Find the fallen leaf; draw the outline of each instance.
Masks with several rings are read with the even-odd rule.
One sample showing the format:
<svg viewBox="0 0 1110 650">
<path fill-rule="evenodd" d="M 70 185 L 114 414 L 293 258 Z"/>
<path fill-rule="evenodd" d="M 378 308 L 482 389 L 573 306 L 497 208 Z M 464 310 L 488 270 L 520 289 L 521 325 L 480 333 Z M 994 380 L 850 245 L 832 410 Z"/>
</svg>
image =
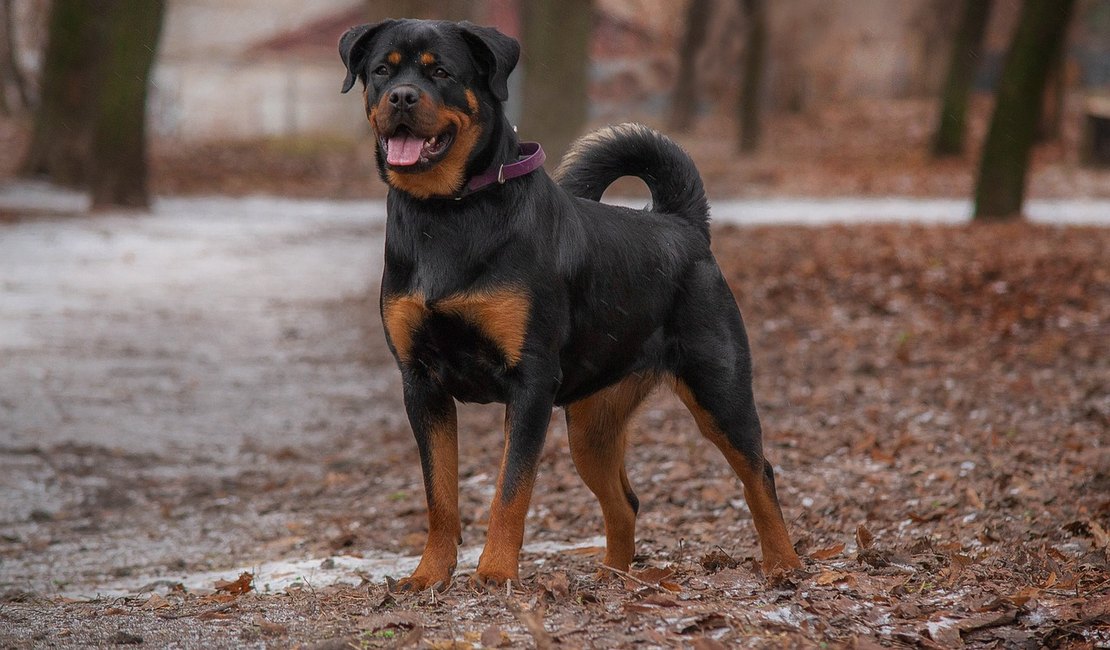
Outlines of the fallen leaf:
<svg viewBox="0 0 1110 650">
<path fill-rule="evenodd" d="M 1056 585 L 1058 581 L 1058 577 L 1055 571 L 1052 571 L 1046 578 L 1040 586 L 1043 589 L 1048 589 Z"/>
<path fill-rule="evenodd" d="M 659 593 L 655 594 L 651 594 L 644 598 L 642 602 L 661 607 L 680 607 L 679 603 L 671 597 Z"/>
<path fill-rule="evenodd" d="M 657 584 L 661 581 L 672 576 L 675 570 L 655 567 L 649 567 L 642 570 L 632 572 L 633 576 L 647 583 Z"/>
<path fill-rule="evenodd" d="M 1006 625 L 1016 622 L 1017 619 L 1018 609 L 1012 608 L 999 613 L 988 613 L 966 619 L 960 622 L 957 626 L 961 633 L 966 633 L 984 629 Z"/>
<path fill-rule="evenodd" d="M 141 608 L 148 610 L 153 610 L 165 608 L 170 606 L 170 602 L 159 594 L 153 594 L 148 600 L 144 602 Z"/>
<path fill-rule="evenodd" d="M 835 571 L 824 571 L 815 578 L 815 583 L 819 585 L 825 586 L 848 580 L 853 577 L 850 573 Z"/>
<path fill-rule="evenodd" d="M 710 572 L 716 572 L 725 569 L 733 569 L 740 563 L 719 547 L 710 551 L 701 557 L 700 562 L 701 566 L 706 570 Z"/>
<path fill-rule="evenodd" d="M 864 550 L 871 548 L 874 541 L 874 536 L 864 524 L 860 524 L 857 528 L 856 533 L 856 540 L 859 549 Z"/>
<path fill-rule="evenodd" d="M 1034 587 L 1026 587 L 1009 597 L 1008 599 L 1014 606 L 1023 607 L 1026 603 L 1040 595 L 1041 589 Z"/>
<path fill-rule="evenodd" d="M 226 620 L 235 617 L 236 615 L 223 610 L 218 611 L 209 611 L 201 613 L 196 616 L 196 620 L 206 621 L 207 620 Z M 231 608 L 238 609 L 237 605 L 232 605 Z"/>
<path fill-rule="evenodd" d="M 841 554 L 846 547 L 846 543 L 839 543 L 835 545 L 827 548 L 817 550 L 811 553 L 811 557 L 816 560 L 829 560 Z"/>
<path fill-rule="evenodd" d="M 197 602 L 202 605 L 213 604 L 225 604 L 233 601 L 237 599 L 238 595 L 225 593 L 214 593 L 201 597 Z"/>
<path fill-rule="evenodd" d="M 680 619 L 675 627 L 675 631 L 680 634 L 690 634 L 696 632 L 705 632 L 711 630 L 729 627 L 729 622 L 727 617 L 720 613 L 714 612 L 709 613 L 704 613 L 696 616 Z"/>
<path fill-rule="evenodd" d="M 230 581 L 217 581 L 215 585 L 216 592 L 224 592 L 234 595 L 240 595 L 250 591 L 252 588 L 253 574 L 246 572 L 242 572 L 236 580 Z"/>
<path fill-rule="evenodd" d="M 966 490 L 965 493 L 968 503 L 974 510 L 983 510 L 985 506 L 978 494 L 970 485 Z"/>
<path fill-rule="evenodd" d="M 566 598 L 569 594 L 569 580 L 566 573 L 562 572 L 555 572 L 557 573 L 539 576 L 536 580 L 536 584 L 541 587 L 545 596 L 549 597 L 553 601 L 557 601 Z"/>
<path fill-rule="evenodd" d="M 948 584 L 953 585 L 957 582 L 964 572 L 966 568 L 974 563 L 973 559 L 965 554 L 955 553 L 950 556 L 950 564 L 945 570 Z"/>
</svg>

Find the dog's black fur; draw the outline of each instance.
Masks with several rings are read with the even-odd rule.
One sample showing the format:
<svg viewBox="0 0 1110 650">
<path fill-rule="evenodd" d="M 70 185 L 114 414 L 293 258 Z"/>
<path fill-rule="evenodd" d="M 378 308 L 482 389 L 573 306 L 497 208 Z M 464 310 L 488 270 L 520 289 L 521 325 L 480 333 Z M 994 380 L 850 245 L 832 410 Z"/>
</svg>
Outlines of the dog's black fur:
<svg viewBox="0 0 1110 650">
<path fill-rule="evenodd" d="M 378 139 L 377 162 L 383 180 L 390 186 L 381 307 L 388 340 L 403 375 L 405 403 L 421 455 L 429 512 L 429 537 L 419 568 L 400 587 L 420 589 L 450 581 L 461 531 L 457 501 L 457 439 L 454 401 L 506 403 L 506 446 L 491 514 L 487 544 L 474 577 L 482 585 L 516 578 L 524 521 L 552 407 L 565 407 L 575 464 L 602 504 L 607 536 L 606 564 L 626 570 L 632 558 L 634 519 L 639 505 L 624 471 L 625 421 L 656 383 L 669 383 L 694 414 L 703 433 L 719 446 L 744 483 L 769 570 L 799 566 L 777 502 L 771 465 L 763 457 L 760 426 L 752 393 L 750 352 L 740 314 L 709 248 L 708 204 L 693 161 L 673 142 L 646 127 L 628 124 L 595 132 L 577 142 L 561 163 L 555 184 L 542 170 L 463 196 L 466 181 L 494 166 L 517 160 L 518 138 L 503 112 L 508 76 L 520 55 L 517 42 L 495 30 L 466 23 L 391 20 L 350 29 L 339 42 L 347 70 L 344 93 L 358 80 L 364 83 L 367 115 Z M 640 176 L 653 193 L 649 210 L 633 210 L 599 203 L 603 190 L 624 175 Z M 401 161 L 404 138 L 421 140 L 420 159 Z"/>
</svg>

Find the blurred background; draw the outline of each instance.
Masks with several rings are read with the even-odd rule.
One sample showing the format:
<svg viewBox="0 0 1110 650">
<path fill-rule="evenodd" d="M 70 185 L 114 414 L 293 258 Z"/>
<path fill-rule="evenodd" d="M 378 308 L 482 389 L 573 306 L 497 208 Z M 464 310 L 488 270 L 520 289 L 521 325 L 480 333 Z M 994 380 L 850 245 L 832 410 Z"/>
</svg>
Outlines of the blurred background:
<svg viewBox="0 0 1110 650">
<path fill-rule="evenodd" d="M 376 614 L 420 614 L 405 624 L 430 647 L 466 647 L 495 622 L 521 647 L 531 639 L 498 597 L 476 602 L 458 589 L 443 600 L 396 607 L 381 579 L 409 572 L 426 541 L 425 497 L 396 367 L 378 316 L 386 215 L 360 92 L 343 95 L 337 40 L 350 26 L 396 16 L 466 19 L 496 26 L 523 43 L 507 109 L 524 139 L 542 141 L 552 166 L 571 137 L 603 124 L 637 120 L 663 130 L 689 150 L 705 179 L 713 208 L 713 251 L 748 323 L 759 408 L 785 514 L 810 576 L 770 589 L 754 566 L 760 551 L 732 470 L 702 438 L 679 400 L 661 390 L 630 433 L 629 475 L 640 497 L 638 563 L 671 568 L 685 595 L 644 609 L 661 592 L 594 583 L 601 512 L 574 468 L 561 415 L 554 418 L 527 526 L 527 542 L 580 548 L 551 559 L 530 551 L 521 570 L 528 586 L 563 573 L 543 623 L 570 647 L 1110 647 L 1110 248 L 1110 0 L 21 0 L 0 0 L 0 648 L 17 647 L 197 646 L 376 647 Z M 502 408 L 460 408 L 460 498 L 467 557 L 478 558 L 504 438 Z M 212 586 L 254 572 L 257 592 L 212 610 Z M 645 188 L 629 180 L 609 198 L 637 198 Z M 329 592 L 326 576 L 368 584 Z"/>
<path fill-rule="evenodd" d="M 1012 96 L 1018 113 L 1000 117 L 997 162 L 987 167 L 1002 178 L 984 182 L 1011 196 L 995 212 L 1004 217 L 1018 213 L 1007 177 L 1020 176 L 1018 196 L 1024 195 L 1026 160 L 1036 167 L 1032 191 L 1040 197 L 1110 196 L 1105 170 L 1110 152 L 1110 0 L 687 0 L 679 3 L 660 0 L 325 0 L 309 3 L 292 0 L 107 0 L 2 0 L 0 15 L 0 177 L 36 177 L 78 187 L 97 184 L 86 172 L 96 116 L 109 112 L 95 95 L 129 96 L 103 79 L 137 78 L 150 72 L 145 95 L 130 93 L 146 105 L 145 116 L 106 116 L 98 162 L 129 151 L 105 131 L 144 130 L 149 142 L 129 146 L 151 151 L 152 191 L 159 193 L 266 193 L 343 198 L 381 195 L 385 189 L 375 180 L 365 118 L 358 98 L 338 93 L 343 71 L 335 49 L 338 37 L 351 25 L 397 16 L 464 19 L 495 26 L 522 41 L 524 56 L 513 78 L 508 110 L 524 138 L 542 141 L 553 165 L 570 140 L 595 125 L 638 119 L 674 134 L 692 152 L 716 197 L 886 195 L 968 197 L 977 191 L 982 146 L 989 136 L 996 96 Z M 102 191 L 102 204 L 143 203 L 148 190 L 139 187 L 130 199 Z M 130 58 L 151 57 L 149 70 L 117 71 Z M 146 172 L 133 165 L 122 177 L 140 177 Z M 1004 84 L 1008 59 L 1014 69 Z"/>
</svg>

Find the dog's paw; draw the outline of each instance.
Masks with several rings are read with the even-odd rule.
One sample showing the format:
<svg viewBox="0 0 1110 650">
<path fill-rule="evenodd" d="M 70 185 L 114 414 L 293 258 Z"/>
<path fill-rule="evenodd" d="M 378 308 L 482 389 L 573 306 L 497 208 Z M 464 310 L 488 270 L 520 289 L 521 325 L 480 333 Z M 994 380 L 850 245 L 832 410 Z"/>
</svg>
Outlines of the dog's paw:
<svg viewBox="0 0 1110 650">
<path fill-rule="evenodd" d="M 764 575 L 769 576 L 780 574 L 787 574 L 802 567 L 802 562 L 793 550 L 791 549 L 787 552 L 780 553 L 774 556 L 765 556 L 762 564 L 762 568 Z"/>
<path fill-rule="evenodd" d="M 452 584 L 451 573 L 441 576 L 417 573 L 398 581 L 386 575 L 387 590 L 394 594 L 422 592 L 429 589 L 433 589 L 438 592 L 445 592 Z"/>
<path fill-rule="evenodd" d="M 514 583 L 519 583 L 519 578 L 517 572 L 490 570 L 479 567 L 470 578 L 470 583 L 476 590 L 488 592 L 492 592 L 502 588 L 510 581 Z"/>
</svg>

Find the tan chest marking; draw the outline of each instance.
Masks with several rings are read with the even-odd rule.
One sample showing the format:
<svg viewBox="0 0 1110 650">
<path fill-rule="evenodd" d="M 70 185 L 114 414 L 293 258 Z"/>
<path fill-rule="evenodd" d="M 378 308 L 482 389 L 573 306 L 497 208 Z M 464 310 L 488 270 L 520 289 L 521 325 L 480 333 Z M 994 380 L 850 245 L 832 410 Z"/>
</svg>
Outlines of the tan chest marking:
<svg viewBox="0 0 1110 650">
<path fill-rule="evenodd" d="M 389 297 L 383 305 L 383 318 L 387 332 L 401 360 L 407 363 L 411 361 L 413 339 L 425 319 L 433 312 L 457 317 L 478 329 L 484 336 L 496 344 L 510 366 L 515 366 L 521 360 L 530 310 L 530 299 L 527 293 L 516 287 L 508 287 L 463 294 L 456 294 L 435 301 L 430 307 L 421 293 Z"/>
<path fill-rule="evenodd" d="M 403 362 L 408 363 L 411 359 L 411 350 L 414 335 L 429 313 L 422 294 L 394 295 L 384 301 L 382 311 L 384 325 L 388 335 L 399 357 Z"/>
</svg>

